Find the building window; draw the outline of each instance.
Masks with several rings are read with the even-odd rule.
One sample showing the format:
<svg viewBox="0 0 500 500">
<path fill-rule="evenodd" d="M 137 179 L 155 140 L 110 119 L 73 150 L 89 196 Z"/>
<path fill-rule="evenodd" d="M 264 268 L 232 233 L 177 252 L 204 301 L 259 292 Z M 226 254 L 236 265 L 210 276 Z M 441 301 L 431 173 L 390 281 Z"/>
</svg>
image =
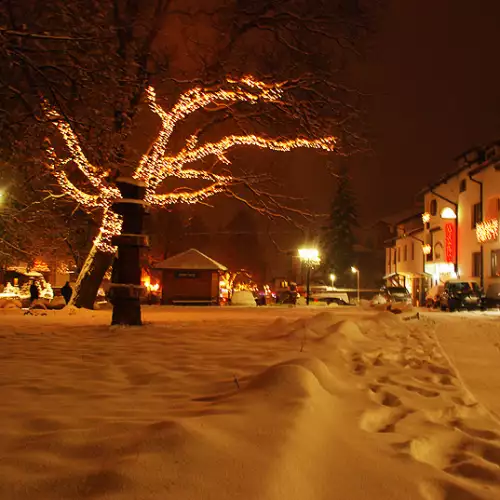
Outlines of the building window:
<svg viewBox="0 0 500 500">
<path fill-rule="evenodd" d="M 475 229 L 477 224 L 481 222 L 482 222 L 481 211 L 482 213 L 481 207 L 481 203 L 478 203 L 473 205 L 472 209 L 471 222 L 472 229 Z"/>
<path fill-rule="evenodd" d="M 430 212 L 431 216 L 435 216 L 437 213 L 437 201 L 436 199 L 432 199 L 430 203 Z"/>
<path fill-rule="evenodd" d="M 404 258 L 403 256 L 405 263 L 407 260 L 407 246 L 405 243 L 404 250 Z"/>
<path fill-rule="evenodd" d="M 481 253 L 479 252 L 475 252 L 473 253 L 472 254 L 472 277 L 479 277 L 481 274 Z"/>
<path fill-rule="evenodd" d="M 486 220 L 491 219 L 498 219 L 500 210 L 500 198 L 495 197 L 488 199 L 488 200 L 486 204 L 486 209 L 485 218 Z"/>
<path fill-rule="evenodd" d="M 491 253 L 491 276 L 494 277 L 499 277 L 500 275 L 500 249 L 496 250 L 492 250 Z"/>
<path fill-rule="evenodd" d="M 401 263 L 401 247 L 398 247 L 397 251 L 398 255 L 397 259 L 399 263 L 400 261 Z"/>
<path fill-rule="evenodd" d="M 466 179 L 462 179 L 460 182 L 459 189 L 460 192 L 465 192 L 467 184 L 466 183 Z"/>
<path fill-rule="evenodd" d="M 416 243 L 412 242 L 411 249 L 411 260 L 413 261 L 415 257 L 415 244 Z"/>
<path fill-rule="evenodd" d="M 394 265 L 396 265 L 397 253 L 396 247 L 395 249 L 394 247 L 393 260 Z"/>
</svg>

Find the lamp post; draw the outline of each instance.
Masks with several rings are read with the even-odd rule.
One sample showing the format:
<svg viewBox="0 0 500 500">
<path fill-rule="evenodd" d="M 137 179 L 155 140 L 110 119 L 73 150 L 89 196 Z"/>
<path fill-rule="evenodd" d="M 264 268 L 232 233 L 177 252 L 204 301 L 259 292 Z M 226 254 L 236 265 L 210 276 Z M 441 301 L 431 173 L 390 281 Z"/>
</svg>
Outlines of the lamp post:
<svg viewBox="0 0 500 500">
<path fill-rule="evenodd" d="M 333 274 L 330 274 L 330 278 L 332 287 L 333 290 L 334 287 L 334 283 L 336 278 L 335 274 L 331 273 Z"/>
<path fill-rule="evenodd" d="M 360 274 L 359 269 L 355 268 L 357 267 L 352 266 L 351 268 L 351 272 L 356 274 L 357 276 L 357 298 L 358 306 L 360 303 Z"/>
<path fill-rule="evenodd" d="M 306 285 L 306 305 L 309 305 L 310 299 L 310 279 L 311 269 L 320 262 L 320 259 L 318 250 L 313 248 L 302 248 L 298 250 L 301 261 L 307 266 Z"/>
</svg>

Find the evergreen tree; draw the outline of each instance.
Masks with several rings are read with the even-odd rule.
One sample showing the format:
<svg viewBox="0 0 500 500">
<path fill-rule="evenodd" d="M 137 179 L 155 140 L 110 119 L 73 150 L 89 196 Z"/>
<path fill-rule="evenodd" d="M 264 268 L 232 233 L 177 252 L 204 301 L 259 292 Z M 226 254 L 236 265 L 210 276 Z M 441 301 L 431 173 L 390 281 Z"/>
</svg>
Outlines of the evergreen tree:
<svg viewBox="0 0 500 500">
<path fill-rule="evenodd" d="M 356 264 L 356 257 L 354 253 L 354 246 L 355 240 L 353 232 L 353 228 L 357 226 L 357 218 L 356 199 L 351 187 L 351 181 L 346 168 L 343 167 L 337 177 L 337 184 L 335 196 L 332 201 L 329 219 L 327 224 L 324 228 L 323 237 L 323 260 L 326 272 L 333 272 L 337 278 L 337 283 L 342 284 L 350 283 L 351 267 Z"/>
</svg>

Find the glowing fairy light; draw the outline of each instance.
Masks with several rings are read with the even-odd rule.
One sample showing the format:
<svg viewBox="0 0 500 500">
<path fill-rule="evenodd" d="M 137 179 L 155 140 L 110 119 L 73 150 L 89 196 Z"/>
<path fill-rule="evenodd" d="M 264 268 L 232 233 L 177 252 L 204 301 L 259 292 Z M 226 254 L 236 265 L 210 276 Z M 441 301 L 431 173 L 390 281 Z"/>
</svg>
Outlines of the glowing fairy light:
<svg viewBox="0 0 500 500">
<path fill-rule="evenodd" d="M 112 211 L 108 207 L 104 211 L 102 224 L 98 233 L 94 240 L 94 245 L 102 251 L 109 253 L 113 253 L 116 251 L 116 247 L 112 245 L 112 240 L 113 236 L 119 235 L 121 232 L 123 220 L 121 216 Z"/>
<path fill-rule="evenodd" d="M 191 169 L 185 166 L 213 155 L 226 165 L 232 164 L 226 155 L 233 147 L 248 146 L 285 152 L 298 148 L 310 148 L 334 151 L 336 141 L 334 137 L 326 137 L 318 139 L 297 138 L 289 140 L 270 139 L 255 135 L 229 135 L 216 142 L 199 143 L 199 138 L 195 135 L 188 138 L 183 149 L 174 156 L 165 155 L 172 134 L 177 124 L 191 114 L 212 104 L 230 106 L 239 102 L 253 103 L 261 102 L 280 103 L 284 93 L 281 83 L 267 84 L 248 75 L 240 80 L 227 79 L 226 87 L 214 90 L 196 87 L 182 94 L 169 112 L 165 111 L 157 102 L 154 87 L 148 87 L 145 93 L 149 108 L 161 119 L 161 128 L 156 139 L 147 154 L 143 155 L 132 178 L 145 182 L 146 188 L 145 201 L 151 205 L 165 206 L 177 203 L 198 203 L 226 190 L 238 180 L 231 175 L 222 175 L 207 171 Z M 97 248 L 105 252 L 115 252 L 115 247 L 111 244 L 113 236 L 121 234 L 122 218 L 111 210 L 114 201 L 121 198 L 118 188 L 108 183 L 106 172 L 90 163 L 85 156 L 74 131 L 55 109 L 45 102 L 43 108 L 47 117 L 57 129 L 63 138 L 69 151 L 69 157 L 63 160 L 59 159 L 50 143 L 47 148 L 48 166 L 63 191 L 88 210 L 101 208 L 103 215 L 102 225 L 94 241 Z M 155 190 L 168 177 L 208 181 L 210 185 L 196 190 L 182 189 L 160 195 Z M 86 177 L 97 193 L 88 195 L 72 183 L 62 168 L 72 161 Z"/>
<path fill-rule="evenodd" d="M 483 243 L 497 239 L 499 234 L 499 226 L 498 219 L 489 219 L 477 224 L 476 227 L 476 236 L 479 243 Z"/>
</svg>

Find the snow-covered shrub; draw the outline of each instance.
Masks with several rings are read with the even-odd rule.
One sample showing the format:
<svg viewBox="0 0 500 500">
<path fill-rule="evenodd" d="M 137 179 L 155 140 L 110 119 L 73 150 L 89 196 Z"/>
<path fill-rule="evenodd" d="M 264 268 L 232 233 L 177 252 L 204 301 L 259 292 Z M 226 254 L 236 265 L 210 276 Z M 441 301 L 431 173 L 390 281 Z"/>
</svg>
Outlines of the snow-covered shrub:
<svg viewBox="0 0 500 500">
<path fill-rule="evenodd" d="M 46 299 L 37 299 L 32 302 L 31 307 L 33 309 L 47 309 L 50 303 L 50 301 Z"/>
<path fill-rule="evenodd" d="M 387 302 L 386 298 L 382 295 L 380 294 L 376 294 L 371 301 L 371 306 L 386 304 Z"/>
<path fill-rule="evenodd" d="M 252 292 L 248 290 L 242 290 L 238 291 L 234 291 L 233 295 L 231 299 L 231 305 L 236 306 L 256 307 L 256 302 Z"/>
<path fill-rule="evenodd" d="M 306 297 L 301 295 L 297 298 L 296 305 L 302 306 L 306 305 Z"/>
<path fill-rule="evenodd" d="M 20 300 L 16 299 L 11 299 L 13 300 L 7 300 L 5 306 L 4 304 L 4 309 L 21 309 L 22 307 L 22 303 Z"/>
</svg>

